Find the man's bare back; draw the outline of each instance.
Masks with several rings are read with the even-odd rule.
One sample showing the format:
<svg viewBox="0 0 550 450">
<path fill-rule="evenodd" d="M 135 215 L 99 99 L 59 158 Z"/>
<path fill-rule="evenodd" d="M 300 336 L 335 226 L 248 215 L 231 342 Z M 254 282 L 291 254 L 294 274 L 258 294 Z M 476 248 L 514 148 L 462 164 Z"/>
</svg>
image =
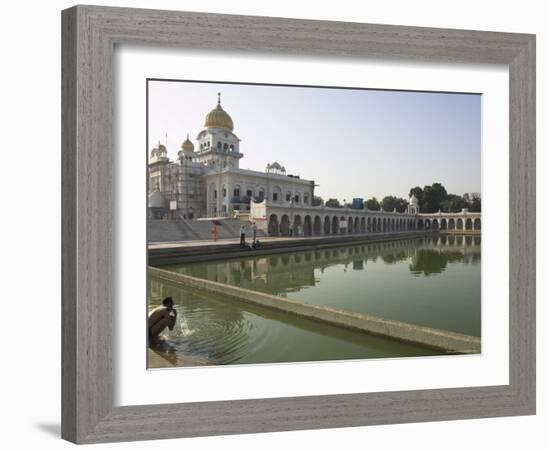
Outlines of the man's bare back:
<svg viewBox="0 0 550 450">
<path fill-rule="evenodd" d="M 158 336 L 167 326 L 169 330 L 173 330 L 176 322 L 177 312 L 173 307 L 173 301 L 171 297 L 168 297 L 163 300 L 163 305 L 156 308 L 149 313 L 148 320 L 148 336 L 150 344 L 158 344 L 162 342 L 162 339 Z"/>
</svg>

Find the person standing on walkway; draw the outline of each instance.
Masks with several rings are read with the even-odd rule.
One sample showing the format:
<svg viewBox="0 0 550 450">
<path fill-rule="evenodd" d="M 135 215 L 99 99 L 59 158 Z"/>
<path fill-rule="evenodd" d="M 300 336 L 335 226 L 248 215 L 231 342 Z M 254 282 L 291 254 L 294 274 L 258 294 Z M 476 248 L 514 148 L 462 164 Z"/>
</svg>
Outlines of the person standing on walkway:
<svg viewBox="0 0 550 450">
<path fill-rule="evenodd" d="M 245 247 L 246 243 L 245 242 L 245 228 L 244 224 L 240 226 L 240 245 L 241 247 Z"/>
</svg>

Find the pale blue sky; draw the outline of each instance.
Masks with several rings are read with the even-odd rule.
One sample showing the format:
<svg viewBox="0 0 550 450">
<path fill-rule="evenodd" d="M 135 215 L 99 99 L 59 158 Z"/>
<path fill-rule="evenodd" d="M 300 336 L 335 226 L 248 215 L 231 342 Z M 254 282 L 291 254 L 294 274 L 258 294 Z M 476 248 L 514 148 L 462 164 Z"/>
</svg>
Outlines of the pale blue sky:
<svg viewBox="0 0 550 450">
<path fill-rule="evenodd" d="M 285 166 L 288 173 L 315 180 L 318 185 L 315 192 L 326 200 L 330 197 L 349 200 L 353 198 L 391 195 L 407 197 L 410 187 L 442 182 L 449 193 L 481 192 L 481 96 L 477 95 L 345 89 L 160 81 L 149 81 L 149 151 L 160 139 L 164 144 L 167 133 L 169 155 L 173 160 L 188 132 L 196 146 L 195 138 L 203 127 L 205 115 L 217 104 L 217 91 L 222 93 L 222 106 L 234 120 L 234 132 L 241 140 L 241 168 L 264 171 L 267 163 L 276 161 Z"/>
</svg>

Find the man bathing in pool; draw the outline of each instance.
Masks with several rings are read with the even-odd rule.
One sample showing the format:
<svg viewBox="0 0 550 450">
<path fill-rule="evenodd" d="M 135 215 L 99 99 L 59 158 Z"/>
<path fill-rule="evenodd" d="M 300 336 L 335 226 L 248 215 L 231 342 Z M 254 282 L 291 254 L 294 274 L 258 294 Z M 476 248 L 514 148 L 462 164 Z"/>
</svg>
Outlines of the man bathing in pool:
<svg viewBox="0 0 550 450">
<path fill-rule="evenodd" d="M 158 345 L 164 341 L 158 336 L 167 326 L 169 330 L 173 330 L 176 322 L 177 312 L 173 307 L 173 299 L 170 297 L 166 297 L 162 302 L 162 306 L 157 307 L 150 312 L 148 318 L 148 336 L 149 344 L 154 345 Z"/>
</svg>

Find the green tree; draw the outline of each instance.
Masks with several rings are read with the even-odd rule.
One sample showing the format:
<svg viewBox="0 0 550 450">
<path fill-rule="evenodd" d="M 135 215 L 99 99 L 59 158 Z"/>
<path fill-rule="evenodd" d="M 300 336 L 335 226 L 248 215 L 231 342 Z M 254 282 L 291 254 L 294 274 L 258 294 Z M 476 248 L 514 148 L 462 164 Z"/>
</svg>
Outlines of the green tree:
<svg viewBox="0 0 550 450">
<path fill-rule="evenodd" d="M 334 198 L 330 198 L 325 202 L 325 206 L 332 208 L 341 208 L 341 206 L 339 200 Z"/>
<path fill-rule="evenodd" d="M 313 196 L 312 202 L 312 206 L 318 206 L 322 205 L 322 203 L 323 199 L 321 197 L 317 196 Z"/>
<path fill-rule="evenodd" d="M 464 208 L 468 208 L 469 204 L 464 198 L 453 194 L 449 194 L 445 200 L 441 204 L 440 209 L 444 212 L 460 212 Z"/>
<path fill-rule="evenodd" d="M 481 197 L 479 193 L 473 193 L 470 197 L 470 206 L 469 208 L 471 212 L 481 212 Z"/>
<path fill-rule="evenodd" d="M 432 213 L 436 212 L 441 209 L 441 205 L 443 201 L 447 199 L 447 192 L 443 185 L 439 183 L 434 183 L 430 186 L 425 186 L 423 192 L 422 199 L 420 205 L 421 212 L 428 213 Z"/>
<path fill-rule="evenodd" d="M 394 208 L 398 212 L 404 212 L 406 209 L 408 204 L 407 200 L 393 196 L 387 196 L 382 199 L 381 204 L 383 211 L 394 211 Z"/>
<path fill-rule="evenodd" d="M 371 197 L 373 198 L 369 199 L 366 201 L 364 203 L 365 208 L 374 211 L 376 211 L 380 210 L 380 202 L 375 198 L 377 197 Z"/>
</svg>

